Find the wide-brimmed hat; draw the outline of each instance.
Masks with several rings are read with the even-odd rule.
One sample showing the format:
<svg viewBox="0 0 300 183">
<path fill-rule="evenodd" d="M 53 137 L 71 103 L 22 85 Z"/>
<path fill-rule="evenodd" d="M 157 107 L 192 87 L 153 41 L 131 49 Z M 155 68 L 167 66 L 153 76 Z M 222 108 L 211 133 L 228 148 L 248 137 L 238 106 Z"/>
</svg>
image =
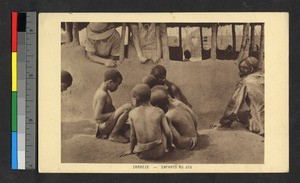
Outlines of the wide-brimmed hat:
<svg viewBox="0 0 300 183">
<path fill-rule="evenodd" d="M 115 28 L 113 24 L 106 23 L 102 23 L 90 22 L 87 27 L 86 31 L 88 38 L 95 40 L 103 40 L 109 37 L 114 33 L 115 29 Z"/>
</svg>

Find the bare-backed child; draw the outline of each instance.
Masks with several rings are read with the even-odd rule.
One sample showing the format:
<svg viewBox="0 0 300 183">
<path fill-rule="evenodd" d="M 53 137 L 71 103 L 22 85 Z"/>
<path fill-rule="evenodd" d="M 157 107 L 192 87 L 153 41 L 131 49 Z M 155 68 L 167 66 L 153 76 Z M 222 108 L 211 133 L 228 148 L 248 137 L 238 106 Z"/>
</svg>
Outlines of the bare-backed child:
<svg viewBox="0 0 300 183">
<path fill-rule="evenodd" d="M 97 128 L 96 137 L 98 138 L 102 138 L 121 143 L 128 143 L 129 139 L 122 135 L 122 132 L 124 132 L 126 123 L 128 119 L 128 114 L 132 107 L 131 103 L 127 103 L 116 109 L 113 105 L 112 99 L 108 91 L 115 92 L 118 88 L 118 87 L 122 82 L 123 78 L 120 72 L 116 69 L 108 69 L 104 75 L 104 81 L 101 85 L 97 90 L 94 97 L 93 104 L 93 110 L 94 118 L 97 124 Z"/>
<path fill-rule="evenodd" d="M 183 108 L 179 107 L 175 104 L 171 103 L 168 96 L 166 92 L 162 90 L 156 90 L 152 92 L 151 97 L 151 104 L 160 108 L 164 111 L 169 123 L 173 136 L 173 141 L 176 148 L 181 149 L 185 149 L 190 150 L 194 148 L 197 143 L 197 133 L 196 129 L 197 123 L 195 116 L 194 118 L 189 111 Z"/>
<path fill-rule="evenodd" d="M 165 154 L 166 150 L 170 150 L 172 142 L 172 134 L 166 118 L 163 111 L 160 109 L 151 105 L 150 103 L 151 91 L 149 87 L 145 84 L 138 84 L 133 88 L 132 93 L 132 98 L 135 108 L 129 112 L 129 122 L 131 126 L 130 145 L 130 150 L 121 155 L 123 156 L 131 154 L 136 153 L 140 159 L 149 159 L 153 160 L 161 158 Z"/>
<path fill-rule="evenodd" d="M 156 78 L 159 85 L 165 85 L 167 88 L 168 92 L 171 97 L 179 100 L 186 104 L 187 106 L 191 107 L 193 106 L 189 103 L 187 99 L 184 95 L 179 87 L 174 83 L 167 80 L 166 77 L 167 72 L 164 66 L 160 65 L 157 65 L 151 70 L 150 74 L 154 76 Z"/>
</svg>

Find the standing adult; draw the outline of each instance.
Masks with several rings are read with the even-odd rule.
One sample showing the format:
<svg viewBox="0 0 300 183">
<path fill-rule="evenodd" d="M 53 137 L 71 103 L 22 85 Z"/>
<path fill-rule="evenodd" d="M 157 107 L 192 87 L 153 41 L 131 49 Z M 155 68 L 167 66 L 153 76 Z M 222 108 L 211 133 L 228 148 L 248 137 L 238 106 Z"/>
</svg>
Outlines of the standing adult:
<svg viewBox="0 0 300 183">
<path fill-rule="evenodd" d="M 161 57 L 162 54 L 160 38 L 160 28 L 159 24 L 155 23 L 131 23 L 130 26 L 131 32 L 132 30 L 131 44 L 133 43 L 135 50 L 139 60 L 141 63 L 145 63 L 150 60 L 154 63 L 157 63 Z"/>
</svg>

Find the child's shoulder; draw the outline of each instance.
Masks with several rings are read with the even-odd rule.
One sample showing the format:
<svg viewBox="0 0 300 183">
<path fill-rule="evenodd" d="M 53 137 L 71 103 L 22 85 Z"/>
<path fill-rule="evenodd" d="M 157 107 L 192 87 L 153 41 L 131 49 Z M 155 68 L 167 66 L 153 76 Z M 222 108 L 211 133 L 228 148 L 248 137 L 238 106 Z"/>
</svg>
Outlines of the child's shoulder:
<svg viewBox="0 0 300 183">
<path fill-rule="evenodd" d="M 168 81 L 168 87 L 172 89 L 174 91 L 176 91 L 181 90 L 179 88 L 174 82 Z"/>
<path fill-rule="evenodd" d="M 95 96 L 100 97 L 105 97 L 109 95 L 108 93 L 103 90 L 99 88 L 96 92 L 95 95 Z"/>
<path fill-rule="evenodd" d="M 140 107 L 137 107 L 133 108 L 131 111 L 130 109 L 129 116 L 129 117 L 133 117 L 141 113 L 140 109 L 141 111 Z"/>
<path fill-rule="evenodd" d="M 164 114 L 163 110 L 159 108 L 154 106 L 150 106 L 150 109 L 152 113 L 159 114 L 160 115 L 164 115 Z"/>
<path fill-rule="evenodd" d="M 132 110 L 130 110 L 129 114 L 133 114 L 137 112 L 139 110 L 138 107 L 133 108 Z"/>
</svg>

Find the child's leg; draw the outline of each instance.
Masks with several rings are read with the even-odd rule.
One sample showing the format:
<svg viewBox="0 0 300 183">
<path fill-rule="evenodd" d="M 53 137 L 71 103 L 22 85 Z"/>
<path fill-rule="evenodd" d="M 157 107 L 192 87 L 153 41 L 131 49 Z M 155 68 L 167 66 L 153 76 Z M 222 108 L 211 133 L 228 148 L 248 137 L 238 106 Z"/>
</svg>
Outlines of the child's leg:
<svg viewBox="0 0 300 183">
<path fill-rule="evenodd" d="M 177 147 L 175 148 L 182 149 L 188 148 L 191 142 L 191 137 L 187 137 L 181 136 L 177 130 L 171 125 L 170 124 L 171 132 L 172 130 L 174 145 Z"/>
<path fill-rule="evenodd" d="M 113 129 L 109 137 L 109 140 L 122 143 L 128 143 L 129 141 L 130 140 L 121 135 L 121 131 L 125 126 L 128 119 L 129 110 L 124 110 L 122 114 L 121 112 L 117 120 L 116 124 Z"/>
</svg>

